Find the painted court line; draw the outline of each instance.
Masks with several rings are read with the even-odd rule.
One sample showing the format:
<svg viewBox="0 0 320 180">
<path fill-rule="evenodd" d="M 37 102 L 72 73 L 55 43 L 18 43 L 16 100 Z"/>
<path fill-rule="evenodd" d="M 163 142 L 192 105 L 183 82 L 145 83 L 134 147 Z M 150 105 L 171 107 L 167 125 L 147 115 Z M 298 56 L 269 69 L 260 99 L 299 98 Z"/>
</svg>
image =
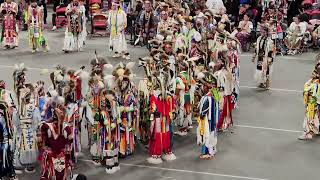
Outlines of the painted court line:
<svg viewBox="0 0 320 180">
<path fill-rule="evenodd" d="M 282 129 L 277 128 L 261 127 L 257 126 L 243 125 L 233 125 L 236 127 L 246 128 L 257 129 L 263 130 L 278 131 L 284 132 L 297 133 L 302 133 L 303 131 L 294 130 Z"/>
<path fill-rule="evenodd" d="M 269 90 L 273 91 L 288 92 L 302 93 L 304 91 L 298 90 L 285 89 L 277 88 L 270 88 Z M 260 89 L 260 88 L 252 86 L 240 86 L 240 88 L 255 89 Z"/>
<path fill-rule="evenodd" d="M 179 169 L 167 168 L 144 165 L 141 165 L 125 163 L 120 163 L 120 165 L 125 166 L 140 168 L 144 168 L 158 170 L 169 171 L 173 172 L 186 173 L 204 175 L 220 177 L 224 177 L 232 179 L 238 179 L 255 180 L 269 180 L 264 178 L 260 178 L 241 176 L 234 175 L 215 173 L 203 172 L 188 170 Z M 92 163 L 92 160 L 84 159 L 79 159 L 79 161 L 90 163 Z M 172 177 L 162 176 L 161 176 L 162 178 L 171 179 L 176 179 Z"/>
<path fill-rule="evenodd" d="M 121 165 L 126 166 L 141 168 L 153 169 L 157 170 L 161 170 L 175 172 L 188 173 L 195 174 L 206 175 L 210 176 L 223 177 L 237 179 L 255 180 L 267 180 L 269 179 L 260 178 L 250 177 L 240 176 L 224 174 L 213 173 L 205 172 L 194 171 L 188 170 L 178 169 L 166 168 L 150 166 L 142 165 L 130 164 L 124 163 L 120 163 Z"/>
</svg>

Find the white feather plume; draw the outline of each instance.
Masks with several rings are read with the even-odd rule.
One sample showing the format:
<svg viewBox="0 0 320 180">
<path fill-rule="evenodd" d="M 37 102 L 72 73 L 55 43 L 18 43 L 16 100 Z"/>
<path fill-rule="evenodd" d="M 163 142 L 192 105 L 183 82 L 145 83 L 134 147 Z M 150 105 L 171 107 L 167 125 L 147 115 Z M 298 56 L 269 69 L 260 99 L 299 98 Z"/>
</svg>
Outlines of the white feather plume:
<svg viewBox="0 0 320 180">
<path fill-rule="evenodd" d="M 202 72 L 201 72 L 197 74 L 197 79 L 199 79 L 199 80 L 204 78 L 205 76 L 206 75 Z"/>
<path fill-rule="evenodd" d="M 162 41 L 164 40 L 164 36 L 163 36 L 159 34 L 156 36 L 156 38 L 157 40 Z"/>
<path fill-rule="evenodd" d="M 106 74 L 111 74 L 113 69 L 113 65 L 111 64 L 105 64 L 103 70 L 103 72 L 106 76 Z"/>
<path fill-rule="evenodd" d="M 56 100 L 56 103 L 60 105 L 63 105 L 65 102 L 65 98 L 61 96 L 58 96 Z"/>
<path fill-rule="evenodd" d="M 104 83 L 101 81 L 98 82 L 99 88 L 104 88 Z"/>
<path fill-rule="evenodd" d="M 134 80 L 132 79 L 137 75 L 133 74 L 130 74 L 129 77 L 130 80 Z"/>
<path fill-rule="evenodd" d="M 55 90 L 50 90 L 49 92 L 52 98 L 53 97 L 57 97 L 58 96 L 58 92 Z"/>
<path fill-rule="evenodd" d="M 131 70 L 134 66 L 135 64 L 135 62 L 130 62 L 126 64 L 126 68 Z"/>
<path fill-rule="evenodd" d="M 202 38 L 201 34 L 200 33 L 196 31 L 194 35 L 193 36 L 193 37 L 196 42 L 200 42 Z"/>
<path fill-rule="evenodd" d="M 84 98 L 89 90 L 89 86 L 88 84 L 89 78 L 90 76 L 88 72 L 84 71 L 82 71 L 79 76 L 80 76 L 81 82 L 81 93 Z"/>
<path fill-rule="evenodd" d="M 106 86 L 108 89 L 112 89 L 113 88 L 115 83 L 114 82 L 115 77 L 112 75 L 106 75 L 104 78 L 104 82 Z"/>
<path fill-rule="evenodd" d="M 171 36 L 167 36 L 166 39 L 168 41 L 172 41 L 173 37 Z"/>
<path fill-rule="evenodd" d="M 209 65 L 209 67 L 213 68 L 215 65 L 215 63 L 214 62 L 210 62 Z"/>
</svg>

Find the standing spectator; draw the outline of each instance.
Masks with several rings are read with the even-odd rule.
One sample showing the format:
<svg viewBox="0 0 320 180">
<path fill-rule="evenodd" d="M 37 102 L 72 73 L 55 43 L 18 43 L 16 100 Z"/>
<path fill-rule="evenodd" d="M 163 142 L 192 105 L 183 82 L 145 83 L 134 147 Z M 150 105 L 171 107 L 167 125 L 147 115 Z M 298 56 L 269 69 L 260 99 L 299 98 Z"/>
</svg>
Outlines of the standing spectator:
<svg viewBox="0 0 320 180">
<path fill-rule="evenodd" d="M 240 5 L 238 0 L 226 0 L 225 4 L 226 8 L 226 13 L 231 16 L 230 20 L 233 21 L 235 21 L 239 15 L 239 5 Z"/>
<path fill-rule="evenodd" d="M 47 0 L 38 0 L 37 3 L 40 8 L 42 5 L 43 9 L 43 22 L 46 26 L 47 22 L 47 8 L 46 3 L 47 5 Z"/>
<path fill-rule="evenodd" d="M 300 7 L 303 1 L 304 0 L 293 0 L 295 1 L 291 1 L 289 4 L 287 17 L 288 19 L 288 25 L 291 24 L 293 17 L 294 17 L 300 13 L 299 11 L 299 7 Z"/>
<path fill-rule="evenodd" d="M 67 7 L 69 3 L 69 1 L 67 0 L 53 0 L 53 8 L 52 21 L 53 27 L 52 29 L 53 31 L 57 29 L 56 26 L 56 9 L 60 7 Z"/>
</svg>

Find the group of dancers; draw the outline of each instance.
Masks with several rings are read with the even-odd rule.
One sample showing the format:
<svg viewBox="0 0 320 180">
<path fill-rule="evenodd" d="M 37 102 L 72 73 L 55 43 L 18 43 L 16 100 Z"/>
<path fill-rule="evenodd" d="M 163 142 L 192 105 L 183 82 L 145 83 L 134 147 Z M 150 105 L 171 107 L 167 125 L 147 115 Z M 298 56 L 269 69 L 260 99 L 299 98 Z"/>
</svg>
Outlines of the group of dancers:
<svg viewBox="0 0 320 180">
<path fill-rule="evenodd" d="M 63 52 L 78 51 L 82 51 L 85 44 L 87 34 L 86 25 L 85 8 L 82 2 L 77 0 L 73 0 L 67 7 L 66 12 L 67 20 L 67 24 L 65 34 L 65 38 L 63 46 Z M 42 50 L 45 52 L 49 51 L 48 39 L 45 36 L 44 30 L 43 15 L 43 6 L 39 6 L 36 0 L 31 0 L 28 7 L 24 11 L 25 18 L 26 24 L 28 28 L 28 35 L 29 45 L 31 49 L 32 53 Z M 6 0 L 1 4 L 0 11 L 3 17 L 2 21 L 2 26 L 1 41 L 5 49 L 13 49 L 19 46 L 19 23 L 17 19 L 18 11 L 18 7 L 17 3 L 12 0 Z"/>
<path fill-rule="evenodd" d="M 78 161 L 78 156 L 81 151 L 82 134 L 81 127 L 85 125 L 88 132 L 89 147 L 93 162 L 105 166 L 107 173 L 113 173 L 119 170 L 118 156 L 123 157 L 134 154 L 136 135 L 138 124 L 138 116 L 136 92 L 132 83 L 132 71 L 134 63 L 119 64 L 115 67 L 107 63 L 105 59 L 97 57 L 91 63 L 91 73 L 86 72 L 82 66 L 79 70 L 67 69 L 59 64 L 53 72 L 49 73 L 52 84 L 48 90 L 44 89 L 45 84 L 41 80 L 33 83 L 27 81 L 27 69 L 23 64 L 17 65 L 13 74 L 14 84 L 14 91 L 7 90 L 5 82 L 1 80 L 0 85 L 0 127 L 1 157 L 0 155 L 1 168 L 0 179 L 6 177 L 17 179 L 16 173 L 23 169 L 28 173 L 34 173 L 37 161 L 40 161 L 41 173 L 40 180 L 52 179 L 63 180 L 71 176 L 73 167 Z M 42 74 L 49 74 L 45 70 Z"/>
<path fill-rule="evenodd" d="M 62 50 L 66 53 L 71 52 L 83 51 L 86 42 L 87 32 L 86 24 L 87 20 L 85 13 L 86 9 L 82 0 L 73 0 L 68 5 L 66 9 L 67 24 L 66 26 L 64 42 Z M 107 22 L 110 33 L 110 38 L 109 47 L 110 51 L 114 51 L 114 57 L 120 57 L 129 60 L 130 56 L 127 50 L 125 35 L 125 30 L 127 26 L 127 15 L 123 9 L 122 9 L 120 1 L 112 1 L 112 8 L 109 12 Z M 32 0 L 29 6 L 25 11 L 27 22 L 29 43 L 32 53 L 34 53 L 42 49 L 46 53 L 49 49 L 48 40 L 44 35 L 43 12 L 43 7 L 37 5 L 37 0 Z M 2 28 L 1 41 L 5 49 L 13 49 L 19 46 L 19 31 L 18 22 L 16 17 L 18 12 L 18 5 L 12 0 L 7 0 L 1 4 L 0 12 L 3 16 L 3 24 Z"/>
<path fill-rule="evenodd" d="M 239 81 L 240 77 L 239 42 L 225 30 L 227 17 L 214 14 L 209 10 L 192 17 L 182 15 L 180 10 L 171 15 L 165 10 L 172 5 L 161 4 L 161 18 L 155 36 L 147 42 L 151 48 L 148 56 L 140 58 L 139 67 L 144 69 L 145 75 L 136 86 L 133 80 L 135 76 L 131 70 L 136 66 L 134 62 L 120 63 L 114 67 L 105 59 L 97 56 L 90 62 L 92 72 L 88 73 L 83 66 L 77 70 L 67 68 L 60 65 L 53 71 L 49 73 L 52 84 L 46 91 L 44 81 L 28 82 L 26 69 L 23 64 L 17 65 L 13 74 L 14 84 L 13 92 L 6 89 L 4 80 L 0 84 L 0 135 L 1 169 L 0 178 L 7 177 L 15 179 L 17 170 L 22 167 L 29 173 L 34 172 L 37 159 L 41 164 L 41 180 L 51 179 L 62 180 L 72 175 L 72 170 L 78 161 L 78 156 L 81 152 L 81 148 L 87 146 L 82 143 L 84 123 L 88 134 L 88 146 L 93 164 L 105 166 L 107 173 L 112 174 L 120 169 L 119 158 L 124 158 L 134 154 L 137 141 L 145 144 L 149 151 L 148 162 L 154 164 L 175 160 L 173 145 L 175 135 L 186 136 L 193 127 L 193 120 L 197 120 L 196 137 L 200 147 L 199 158 L 204 159 L 212 159 L 217 152 L 217 140 L 219 132 L 227 131 L 233 124 L 232 111 L 237 107 L 240 91 Z M 268 35 L 268 28 L 262 26 L 262 35 L 258 38 L 254 60 L 257 69 L 256 78 L 259 87 L 267 89 L 270 87 L 270 78 L 275 51 L 273 42 Z M 110 30 L 110 49 L 114 51 L 114 57 L 130 58 L 126 45 L 124 34 L 126 26 L 126 15 L 119 3 L 114 1 L 108 19 Z M 83 45 L 85 34 L 82 34 L 84 18 L 82 5 L 75 0 L 66 8 L 69 16 L 64 49 L 67 52 L 74 48 L 79 50 Z M 11 31 L 5 31 L 5 36 L 17 43 L 19 37 Z M 14 3 L 8 0 L 1 6 L 12 11 Z M 30 9 L 31 14 L 42 11 L 38 6 L 31 4 Z M 35 23 L 29 34 L 42 32 Z M 151 19 L 142 16 L 152 16 L 147 12 L 141 14 L 143 20 Z M 15 13 L 7 13 L 5 17 L 13 19 Z M 37 22 L 38 16 L 33 16 L 30 22 Z M 12 43 L 5 48 L 14 48 L 17 44 Z M 32 42 L 39 42 L 33 35 Z M 35 6 L 40 11 L 33 11 Z"/>
</svg>

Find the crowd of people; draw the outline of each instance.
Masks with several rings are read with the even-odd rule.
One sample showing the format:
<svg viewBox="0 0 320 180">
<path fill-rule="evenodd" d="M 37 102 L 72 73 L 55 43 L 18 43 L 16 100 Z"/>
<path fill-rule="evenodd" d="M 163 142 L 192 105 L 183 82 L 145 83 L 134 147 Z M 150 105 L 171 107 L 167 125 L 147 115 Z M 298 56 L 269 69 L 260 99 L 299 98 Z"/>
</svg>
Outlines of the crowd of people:
<svg viewBox="0 0 320 180">
<path fill-rule="evenodd" d="M 148 45 L 147 41 L 155 37 L 161 27 L 160 21 L 169 17 L 175 19 L 175 15 L 187 16 L 191 16 L 195 18 L 205 18 L 204 14 L 208 9 L 215 19 L 210 24 L 217 26 L 220 22 L 225 25 L 225 31 L 229 33 L 233 37 L 238 39 L 241 45 L 242 51 L 248 51 L 253 47 L 257 38 L 260 34 L 260 24 L 269 27 L 269 35 L 275 43 L 277 52 L 284 54 L 292 55 L 306 51 L 310 47 L 319 48 L 319 5 L 316 0 L 296 0 L 292 1 L 282 0 L 277 1 L 273 0 L 211 0 L 203 1 L 199 0 L 191 1 L 164 1 L 144 2 L 140 0 L 131 3 L 130 7 L 122 8 L 124 16 L 122 16 L 123 24 L 121 29 L 124 33 L 129 32 L 134 36 L 135 44 Z M 22 1 L 17 4 L 11 0 L 6 0 L 2 3 L 1 10 L 3 24 L 2 29 L 2 44 L 8 49 L 17 47 L 19 42 L 19 31 L 21 22 L 24 24 L 23 29 L 29 31 L 30 46 L 33 52 L 34 52 L 42 46 L 46 52 L 48 49 L 48 44 L 43 32 L 44 27 L 47 23 L 47 8 L 46 1 Z M 56 30 L 56 14 L 57 8 L 68 7 L 66 11 L 67 23 L 63 50 L 66 52 L 75 51 L 82 51 L 84 46 L 87 34 L 86 21 L 90 19 L 89 12 L 89 1 L 79 0 L 73 0 L 69 2 L 65 1 L 53 1 L 53 9 L 52 22 L 53 26 L 52 30 Z M 124 58 L 128 59 L 131 57 L 125 52 Z M 110 15 L 108 19 L 108 29 L 110 30 Z M 120 51 L 116 56 L 122 55 Z M 179 7 L 174 4 L 179 3 Z M 131 8 L 135 4 L 135 9 Z M 162 12 L 165 7 L 166 11 Z M 120 3 L 121 6 L 125 4 Z"/>
<path fill-rule="evenodd" d="M 232 111 L 237 108 L 240 91 L 240 65 L 239 56 L 241 49 L 245 51 L 250 48 L 250 44 L 255 38 L 253 62 L 256 68 L 255 77 L 258 87 L 266 90 L 270 88 L 273 62 L 283 39 L 289 54 L 295 54 L 303 45 L 305 38 L 301 37 L 307 31 L 305 14 L 287 14 L 294 19 L 284 37 L 282 23 L 285 12 L 289 5 L 286 1 L 253 1 L 213 0 L 203 1 L 199 0 L 190 2 L 169 0 L 153 2 L 147 0 L 137 2 L 136 11 L 125 12 L 122 2 L 113 1 L 108 15 L 107 22 L 110 33 L 109 50 L 114 52 L 113 57 L 131 60 L 127 48 L 126 35 L 128 28 L 135 34 L 134 45 L 147 45 L 149 51 L 147 55 L 139 59 L 139 67 L 144 69 L 145 75 L 136 85 L 133 80 L 134 76 L 132 69 L 136 64 L 131 61 L 122 62 L 114 66 L 96 53 L 90 64 L 92 72 L 87 72 L 84 66 L 77 70 L 58 65 L 53 72 L 43 71 L 42 74 L 49 74 L 52 82 L 50 88 L 46 90 L 44 81 L 28 82 L 27 69 L 23 64 L 16 65 L 13 75 L 14 87 L 13 91 L 7 90 L 5 81 L 0 81 L 0 179 L 7 177 L 15 179 L 22 168 L 28 173 L 34 173 L 37 161 L 41 166 L 41 180 L 63 180 L 71 176 L 73 168 L 77 163 L 83 147 L 90 149 L 92 164 L 104 166 L 107 174 L 111 174 L 120 170 L 119 159 L 133 155 L 138 141 L 146 145 L 149 151 L 147 161 L 152 164 L 158 164 L 176 159 L 173 147 L 174 135 L 186 136 L 193 127 L 193 119 L 197 120 L 196 136 L 199 147 L 199 159 L 211 159 L 217 154 L 218 133 L 226 131 L 233 125 Z M 86 6 L 82 1 L 74 0 L 66 8 L 67 23 L 63 50 L 66 52 L 83 50 L 87 34 L 86 27 Z M 34 53 L 41 47 L 48 51 L 48 41 L 43 34 L 44 7 L 39 5 L 36 1 L 31 1 L 27 9 L 27 25 L 31 49 Z M 16 17 L 18 13 L 18 5 L 11 0 L 6 0 L 1 6 L 0 11 L 3 15 L 2 41 L 6 49 L 18 47 L 19 39 Z M 313 78 L 305 85 L 306 123 L 306 131 L 301 139 L 309 139 L 315 134 L 319 133 L 319 122 L 316 109 L 317 85 L 317 65 Z M 88 146 L 82 143 L 84 124 L 88 135 Z M 318 26 L 311 37 L 318 38 Z"/>
</svg>

